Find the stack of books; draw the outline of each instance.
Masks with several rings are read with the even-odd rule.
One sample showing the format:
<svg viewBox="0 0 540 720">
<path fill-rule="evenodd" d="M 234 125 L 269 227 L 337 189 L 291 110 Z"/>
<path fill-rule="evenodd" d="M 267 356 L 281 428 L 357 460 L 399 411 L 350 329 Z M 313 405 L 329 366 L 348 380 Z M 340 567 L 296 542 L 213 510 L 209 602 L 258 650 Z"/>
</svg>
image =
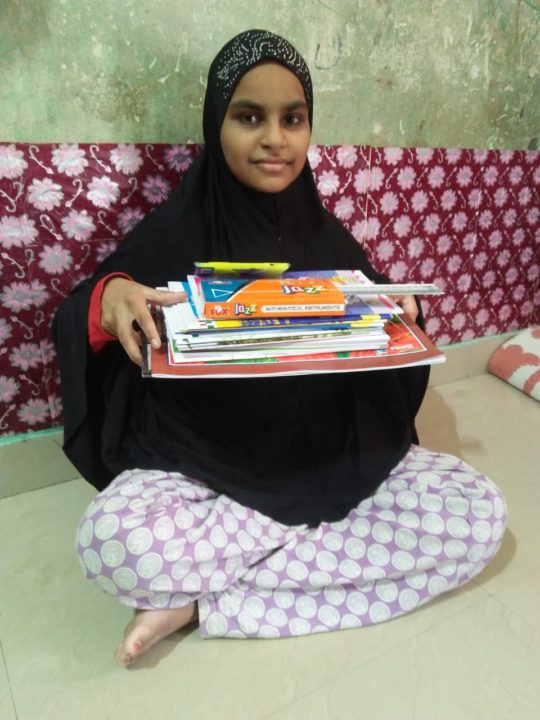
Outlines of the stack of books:
<svg viewBox="0 0 540 720">
<path fill-rule="evenodd" d="M 143 375 L 154 377 L 248 377 L 354 371 L 441 362 L 445 358 L 392 297 L 399 295 L 442 293 L 437 286 L 428 284 L 373 285 L 365 275 L 357 270 L 289 271 L 281 265 L 200 263 L 185 282 L 168 282 L 168 289 L 186 292 L 186 302 L 162 308 L 156 316 L 162 329 L 163 345 L 159 352 L 146 347 Z"/>
</svg>

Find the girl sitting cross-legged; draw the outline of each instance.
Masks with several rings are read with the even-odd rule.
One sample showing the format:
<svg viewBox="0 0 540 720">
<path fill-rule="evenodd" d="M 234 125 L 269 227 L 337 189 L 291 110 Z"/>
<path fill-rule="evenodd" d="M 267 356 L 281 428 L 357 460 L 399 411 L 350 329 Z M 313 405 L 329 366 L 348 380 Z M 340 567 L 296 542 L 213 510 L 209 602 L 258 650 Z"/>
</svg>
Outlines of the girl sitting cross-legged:
<svg viewBox="0 0 540 720">
<path fill-rule="evenodd" d="M 156 642 L 190 622 L 198 622 L 203 637 L 274 638 L 348 629 L 385 621 L 415 609 L 481 572 L 499 549 L 506 522 L 506 504 L 495 484 L 458 458 L 420 448 L 413 423 L 427 387 L 427 367 L 270 378 L 162 380 L 141 378 L 140 331 L 157 347 L 161 342 L 147 305 L 179 303 L 184 296 L 153 289 L 192 273 L 194 261 L 288 261 L 293 269 L 360 269 L 376 283 L 387 280 L 373 269 L 357 241 L 320 203 L 307 156 L 313 122 L 313 96 L 309 69 L 292 44 L 270 32 L 255 30 L 240 34 L 225 45 L 210 66 L 203 115 L 204 147 L 168 201 L 145 217 L 88 281 L 77 287 L 56 313 L 54 333 L 61 364 L 65 425 L 65 451 L 82 475 L 99 490 L 78 526 L 78 552 L 87 578 L 136 612 L 116 652 L 122 666 L 135 662 Z M 419 311 L 413 296 L 402 299 L 405 311 L 415 318 Z"/>
</svg>

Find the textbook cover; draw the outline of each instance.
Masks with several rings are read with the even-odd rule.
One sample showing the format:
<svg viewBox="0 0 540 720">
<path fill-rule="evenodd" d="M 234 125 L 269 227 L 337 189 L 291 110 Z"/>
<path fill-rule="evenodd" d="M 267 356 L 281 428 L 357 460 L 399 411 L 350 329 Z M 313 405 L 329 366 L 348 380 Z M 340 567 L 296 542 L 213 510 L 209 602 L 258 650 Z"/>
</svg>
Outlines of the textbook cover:
<svg viewBox="0 0 540 720">
<path fill-rule="evenodd" d="M 199 328 L 215 329 L 229 327 L 253 327 L 272 324 L 304 324 L 318 323 L 330 320 L 334 322 L 339 320 L 346 321 L 373 320 L 383 318 L 387 319 L 396 314 L 401 314 L 404 310 L 388 296 L 371 291 L 369 297 L 356 293 L 347 293 L 338 288 L 334 288 L 334 292 L 339 292 L 341 311 L 319 312 L 320 302 L 308 312 L 305 304 L 301 313 L 290 312 L 294 305 L 283 305 L 283 311 L 279 315 L 251 312 L 252 308 L 239 308 L 243 313 L 231 314 L 225 313 L 223 301 L 226 293 L 235 292 L 231 287 L 226 288 L 227 284 L 233 282 L 244 284 L 244 281 L 214 280 L 215 293 L 218 297 L 213 299 L 217 306 L 215 314 L 211 316 L 205 313 L 205 302 L 200 290 L 201 278 L 190 276 L 187 282 L 179 282 L 169 281 L 168 290 L 182 290 L 186 292 L 188 301 Z M 296 297 L 296 303 L 301 295 L 291 293 L 290 298 Z M 303 300 L 312 296 L 308 292 Z"/>
<path fill-rule="evenodd" d="M 218 318 L 209 319 L 199 315 L 187 282 L 169 281 L 166 289 L 176 292 L 186 291 L 187 301 L 163 308 L 167 323 L 172 333 L 179 332 L 208 332 L 212 334 L 229 330 L 241 330 L 247 332 L 263 329 L 274 329 L 310 327 L 315 328 L 358 327 L 379 325 L 394 315 L 403 313 L 402 308 L 385 296 L 368 298 L 353 296 L 347 299 L 344 315 L 337 316 L 258 317 Z"/>
<path fill-rule="evenodd" d="M 278 317 L 319 316 L 337 316 L 344 315 L 346 303 L 343 293 L 331 280 L 315 278 L 263 278 L 249 279 L 217 277 L 204 277 L 191 275 L 187 278 L 192 302 L 199 315 L 209 319 Z"/>
</svg>

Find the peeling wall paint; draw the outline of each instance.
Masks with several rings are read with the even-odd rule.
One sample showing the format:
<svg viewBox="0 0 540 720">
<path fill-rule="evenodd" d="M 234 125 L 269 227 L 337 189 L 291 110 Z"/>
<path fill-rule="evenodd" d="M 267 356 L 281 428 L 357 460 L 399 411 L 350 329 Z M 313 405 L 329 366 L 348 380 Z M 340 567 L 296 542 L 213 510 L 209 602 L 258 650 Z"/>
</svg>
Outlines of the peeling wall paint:
<svg viewBox="0 0 540 720">
<path fill-rule="evenodd" d="M 201 112 L 208 65 L 220 46 L 239 31 L 258 26 L 283 34 L 301 50 L 312 70 L 315 89 L 314 143 L 535 149 L 540 135 L 540 0 L 308 0 L 263 2 L 258 0 L 0 0 L 0 140 L 27 142 L 98 141 L 201 142 Z"/>
</svg>

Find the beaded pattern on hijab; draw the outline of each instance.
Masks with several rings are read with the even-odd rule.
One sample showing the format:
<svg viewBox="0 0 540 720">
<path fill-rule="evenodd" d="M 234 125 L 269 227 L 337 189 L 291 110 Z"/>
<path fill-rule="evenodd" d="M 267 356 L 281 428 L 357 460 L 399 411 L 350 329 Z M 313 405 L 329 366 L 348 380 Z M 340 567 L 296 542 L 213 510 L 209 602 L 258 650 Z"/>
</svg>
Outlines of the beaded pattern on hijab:
<svg viewBox="0 0 540 720">
<path fill-rule="evenodd" d="M 268 31 L 252 30 L 239 35 L 230 42 L 219 59 L 219 63 L 216 68 L 216 74 L 218 78 L 223 100 L 228 101 L 238 81 L 248 68 L 255 65 L 263 60 L 273 58 L 282 63 L 292 71 L 300 80 L 303 86 L 308 106 L 312 108 L 312 90 L 310 74 L 307 66 L 303 59 L 293 46 L 285 39 Z"/>
</svg>

